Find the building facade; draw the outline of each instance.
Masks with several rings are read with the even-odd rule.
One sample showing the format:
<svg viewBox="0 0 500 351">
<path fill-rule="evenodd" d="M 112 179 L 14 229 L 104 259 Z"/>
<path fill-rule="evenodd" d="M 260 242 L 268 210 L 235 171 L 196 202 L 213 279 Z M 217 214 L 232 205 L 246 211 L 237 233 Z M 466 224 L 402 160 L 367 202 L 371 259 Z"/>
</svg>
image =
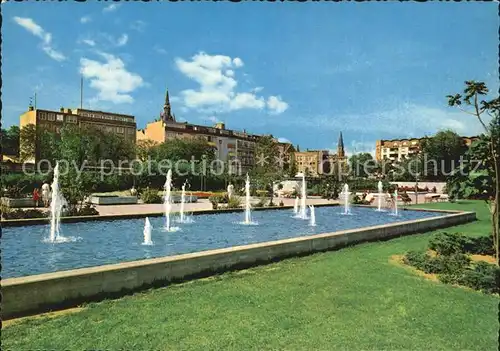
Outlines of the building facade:
<svg viewBox="0 0 500 351">
<path fill-rule="evenodd" d="M 301 152 L 294 152 L 294 160 L 298 173 L 303 173 L 307 176 L 316 177 L 326 174 L 331 174 L 332 168 L 335 164 L 344 162 L 346 158 L 342 133 L 340 133 L 337 148 L 337 153 L 332 154 L 327 150 L 308 150 Z"/>
<path fill-rule="evenodd" d="M 426 139 L 425 137 L 423 138 L 395 139 L 389 140 L 376 140 L 376 160 L 379 161 L 383 160 L 400 161 L 405 158 L 408 158 L 417 154 L 420 152 L 421 148 L 422 141 Z M 462 137 L 466 145 L 469 146 L 480 137 L 475 136 L 471 137 Z"/>
<path fill-rule="evenodd" d="M 81 127 L 88 126 L 100 129 L 100 130 L 120 136 L 129 141 L 135 144 L 136 128 L 135 116 L 107 112 L 84 109 L 75 109 L 61 108 L 59 111 L 35 109 L 31 105 L 27 111 L 20 116 L 20 129 L 31 124 L 35 126 L 37 132 L 42 131 L 50 131 L 59 134 L 63 126 L 69 124 Z M 37 162 L 40 154 L 40 146 L 37 141 L 35 147 L 35 153 L 32 158 L 26 161 Z"/>
<path fill-rule="evenodd" d="M 232 172 L 239 172 L 244 173 L 250 170 L 255 164 L 255 152 L 256 144 L 261 136 L 233 130 L 226 129 L 225 124 L 220 122 L 211 127 L 193 124 L 186 122 L 178 122 L 172 113 L 168 91 L 167 91 L 163 108 L 159 120 L 147 124 L 145 128 L 137 131 L 137 142 L 148 140 L 158 143 L 162 143 L 175 138 L 201 138 L 206 140 L 208 144 L 214 147 L 216 159 L 224 162 L 232 166 Z M 283 150 L 286 159 L 291 160 L 290 144 L 284 143 L 278 143 L 280 150 Z"/>
<path fill-rule="evenodd" d="M 306 150 L 308 151 L 294 152 L 294 158 L 297 171 L 306 175 L 312 177 L 316 177 L 323 173 L 327 163 L 328 161 L 328 150 Z"/>
</svg>

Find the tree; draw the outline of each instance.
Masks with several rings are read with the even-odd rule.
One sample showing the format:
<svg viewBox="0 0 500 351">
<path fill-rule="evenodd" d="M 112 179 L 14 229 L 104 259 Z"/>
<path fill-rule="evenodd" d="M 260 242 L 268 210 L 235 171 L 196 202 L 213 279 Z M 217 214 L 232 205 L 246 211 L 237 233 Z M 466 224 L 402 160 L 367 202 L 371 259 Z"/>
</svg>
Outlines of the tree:
<svg viewBox="0 0 500 351">
<path fill-rule="evenodd" d="M 425 169 L 423 159 L 420 155 L 413 155 L 403 159 L 392 166 L 391 169 L 392 180 L 397 181 L 406 181 L 410 182 L 412 181 L 416 181 L 417 176 L 421 176 Z"/>
<path fill-rule="evenodd" d="M 424 165 L 424 175 L 427 180 L 445 180 L 458 165 L 461 157 L 466 153 L 467 147 L 462 137 L 450 130 L 438 132 L 435 136 L 424 139 L 421 146 Z"/>
<path fill-rule="evenodd" d="M 157 143 L 151 140 L 147 139 L 143 140 L 140 140 L 136 142 L 136 155 L 138 159 L 142 161 L 146 161 L 151 154 L 152 152 L 153 147 L 157 145 Z"/>
<path fill-rule="evenodd" d="M 284 170 L 284 165 L 279 158 L 280 154 L 278 144 L 271 136 L 262 136 L 256 144 L 255 150 L 256 164 L 251 173 L 251 175 L 258 187 L 263 188 L 272 193 L 272 185 L 274 181 L 277 181 L 283 178 Z"/>
<path fill-rule="evenodd" d="M 448 194 L 453 198 L 473 198 L 486 200 L 494 195 L 493 175 L 494 171 L 493 164 L 488 160 L 491 160 L 489 146 L 489 137 L 482 135 L 479 140 L 474 142 L 466 153 L 462 164 L 456 168 L 452 175 L 448 178 L 447 185 Z"/>
<path fill-rule="evenodd" d="M 498 145 L 500 142 L 499 134 L 497 126 L 499 125 L 500 99 L 498 97 L 487 101 L 478 99 L 486 96 L 489 92 L 489 90 L 484 82 L 466 81 L 463 94 L 447 95 L 449 106 L 453 106 L 458 108 L 464 112 L 475 117 L 483 127 L 485 132 L 488 137 L 488 146 L 490 157 L 488 157 L 493 167 L 492 175 L 494 187 L 494 191 L 491 199 L 486 200 L 490 208 L 492 223 L 492 230 L 493 240 L 495 248 L 496 260 L 498 266 L 500 261 L 499 240 L 499 210 L 500 188 L 499 175 L 500 177 L 500 157 Z M 484 113 L 492 118 L 493 125 L 488 126 L 484 120 Z M 466 104 L 466 108 L 462 107 Z"/>
<path fill-rule="evenodd" d="M 55 161 L 60 158 L 59 155 L 59 148 L 60 136 L 53 132 L 45 131 L 41 131 L 37 133 L 38 135 L 38 141 L 39 145 L 40 155 L 39 154 L 40 159 L 49 161 L 51 165 L 55 165 Z"/>
<path fill-rule="evenodd" d="M 358 153 L 360 154 L 355 154 L 351 156 L 349 160 L 352 171 L 355 177 L 368 177 L 367 167 L 369 167 L 372 163 L 373 165 L 373 156 L 369 153 Z"/>
<path fill-rule="evenodd" d="M 192 184 L 198 184 L 198 182 L 204 182 L 209 178 L 216 178 L 211 174 L 206 174 L 211 163 L 215 158 L 214 147 L 209 145 L 205 139 L 201 138 L 194 138 L 186 139 L 174 138 L 159 144 L 149 141 L 141 141 L 136 148 L 138 157 L 143 161 L 148 161 L 151 174 L 141 173 L 137 179 L 140 186 L 158 186 L 164 182 L 165 173 L 168 166 L 175 167 L 174 171 L 179 171 L 185 174 L 184 179 L 174 178 L 178 181 L 184 182 L 186 179 Z M 193 160 L 194 167 L 190 167 Z M 205 164 L 207 168 L 204 171 Z"/>
<path fill-rule="evenodd" d="M 58 159 L 66 161 L 60 165 L 60 187 L 68 206 L 69 212 L 74 213 L 80 211 L 83 206 L 85 198 L 91 195 L 99 181 L 97 173 L 85 171 L 81 172 L 82 166 L 97 162 L 95 152 L 96 146 L 91 143 L 92 136 L 84 133 L 76 126 L 66 125 L 61 130 L 61 136 L 58 144 Z"/>
<path fill-rule="evenodd" d="M 25 126 L 20 130 L 20 142 L 19 157 L 22 162 L 30 161 L 34 161 L 36 157 L 35 152 L 36 152 L 37 132 L 37 127 L 33 124 L 29 124 Z"/>
<path fill-rule="evenodd" d="M 20 131 L 20 128 L 17 126 L 11 126 L 8 130 L 2 129 L 1 132 L 1 136 L 2 154 L 13 155 L 19 156 Z"/>
</svg>

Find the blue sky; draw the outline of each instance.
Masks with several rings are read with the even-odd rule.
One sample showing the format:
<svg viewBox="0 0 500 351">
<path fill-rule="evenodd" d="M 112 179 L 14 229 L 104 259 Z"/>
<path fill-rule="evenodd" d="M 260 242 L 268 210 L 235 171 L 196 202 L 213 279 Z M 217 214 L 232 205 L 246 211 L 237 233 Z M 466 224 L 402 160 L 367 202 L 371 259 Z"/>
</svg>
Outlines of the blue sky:
<svg viewBox="0 0 500 351">
<path fill-rule="evenodd" d="M 498 91 L 498 32 L 497 3 L 155 3 L 114 3 L 109 2 L 67 3 L 3 3 L 3 50 L 2 125 L 18 124 L 18 116 L 27 109 L 30 97 L 37 90 L 37 108 L 79 107 L 80 101 L 80 74 L 84 76 L 84 107 L 135 115 L 139 129 L 160 115 L 167 86 L 172 98 L 173 110 L 178 119 L 200 124 L 211 124 L 217 120 L 224 121 L 228 128 L 268 134 L 287 139 L 304 148 L 336 149 L 339 131 L 343 132 L 348 152 L 373 151 L 375 140 L 428 135 L 444 128 L 451 128 L 464 135 L 472 135 L 481 130 L 472 117 L 447 107 L 445 95 L 462 90 L 464 80 L 472 79 L 485 81 L 493 91 Z"/>
</svg>

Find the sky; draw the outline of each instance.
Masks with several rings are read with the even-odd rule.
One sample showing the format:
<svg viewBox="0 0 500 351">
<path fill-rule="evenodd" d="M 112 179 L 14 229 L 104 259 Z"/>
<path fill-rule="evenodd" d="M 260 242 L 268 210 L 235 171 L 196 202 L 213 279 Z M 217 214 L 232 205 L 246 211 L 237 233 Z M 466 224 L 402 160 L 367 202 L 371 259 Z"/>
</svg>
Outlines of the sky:
<svg viewBox="0 0 500 351">
<path fill-rule="evenodd" d="M 465 80 L 484 81 L 493 93 L 498 93 L 498 4 L 492 3 L 233 3 L 193 2 L 163 3 L 121 2 L 90 2 L 84 3 L 70 2 L 60 3 L 2 2 L 3 25 L 2 70 L 2 128 L 17 124 L 36 91 L 38 108 L 57 110 L 61 107 L 80 107 L 80 80 L 83 76 L 83 108 L 135 115 L 139 129 L 160 116 L 167 87 L 171 98 L 172 109 L 178 120 L 197 124 L 210 125 L 218 121 L 225 122 L 227 128 L 258 134 L 270 134 L 304 148 L 336 150 L 339 132 L 343 133 L 347 153 L 375 151 L 375 140 L 431 135 L 448 127 L 462 135 L 470 136 L 481 132 L 479 124 L 473 117 L 447 106 L 446 95 L 462 92 Z"/>
</svg>

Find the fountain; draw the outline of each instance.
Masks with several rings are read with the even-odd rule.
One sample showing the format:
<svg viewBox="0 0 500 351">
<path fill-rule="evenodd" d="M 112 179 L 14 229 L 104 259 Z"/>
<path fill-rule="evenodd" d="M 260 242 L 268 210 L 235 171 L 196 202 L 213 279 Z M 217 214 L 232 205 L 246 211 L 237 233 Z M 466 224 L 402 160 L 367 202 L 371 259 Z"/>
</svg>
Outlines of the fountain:
<svg viewBox="0 0 500 351">
<path fill-rule="evenodd" d="M 49 238 L 44 239 L 43 242 L 54 243 L 59 243 L 77 241 L 81 239 L 80 237 L 65 237 L 60 234 L 60 224 L 61 214 L 62 210 L 66 203 L 66 202 L 60 190 L 59 185 L 59 177 L 60 173 L 59 168 L 59 164 L 57 161 L 54 170 L 53 181 L 51 185 L 50 218 L 50 233 Z"/>
<path fill-rule="evenodd" d="M 178 220 L 179 223 L 190 223 L 192 222 L 191 218 L 186 215 L 185 212 L 186 195 L 186 191 L 185 191 L 187 180 L 182 186 L 180 210 L 180 216 Z"/>
<path fill-rule="evenodd" d="M 396 216 L 398 216 L 398 190 L 396 189 L 394 193 L 394 213 L 392 213 Z"/>
<path fill-rule="evenodd" d="M 145 222 L 144 230 L 143 232 L 144 236 L 144 240 L 143 245 L 153 245 L 153 243 L 151 237 L 152 228 L 148 217 L 146 217 Z"/>
<path fill-rule="evenodd" d="M 56 165 L 54 169 L 53 181 L 51 185 L 51 192 L 50 215 L 50 234 L 49 241 L 53 243 L 57 242 L 64 241 L 62 236 L 60 234 L 60 222 L 61 212 L 64 205 L 65 201 L 59 189 L 59 163 L 56 162 Z"/>
<path fill-rule="evenodd" d="M 383 185 L 382 181 L 379 181 L 378 184 L 378 211 L 382 211 L 382 207 L 383 189 Z"/>
<path fill-rule="evenodd" d="M 349 196 L 350 196 L 349 187 L 347 183 L 346 183 L 343 188 L 344 206 L 344 214 L 346 215 L 351 213 L 350 209 Z"/>
<path fill-rule="evenodd" d="M 312 205 L 309 206 L 310 212 L 310 226 L 316 226 L 315 213 L 314 206 Z"/>
<path fill-rule="evenodd" d="M 302 174 L 302 185 L 301 190 L 300 207 L 300 211 L 297 216 L 297 218 L 304 219 L 308 219 L 307 215 L 307 211 L 306 200 L 307 194 L 305 178 L 305 174 L 303 172 Z"/>
<path fill-rule="evenodd" d="M 299 198 L 297 195 L 294 202 L 294 214 L 297 215 L 299 210 Z"/>
<path fill-rule="evenodd" d="M 246 178 L 245 185 L 245 219 L 243 223 L 244 224 L 248 225 L 253 223 L 251 219 L 251 212 L 250 193 L 250 179 L 248 173 Z"/>
<path fill-rule="evenodd" d="M 172 171 L 168 170 L 166 178 L 166 181 L 164 185 L 164 200 L 163 207 L 164 205 L 165 223 L 165 230 L 170 232 L 175 231 L 176 231 L 180 228 L 170 226 L 171 201 L 171 191 L 172 175 Z"/>
<path fill-rule="evenodd" d="M 257 225 L 257 222 L 253 222 L 251 216 L 251 204 L 250 199 L 251 201 L 250 190 L 250 179 L 248 173 L 246 178 L 245 185 L 245 218 L 243 222 L 240 222 L 240 224 L 249 225 Z"/>
</svg>

